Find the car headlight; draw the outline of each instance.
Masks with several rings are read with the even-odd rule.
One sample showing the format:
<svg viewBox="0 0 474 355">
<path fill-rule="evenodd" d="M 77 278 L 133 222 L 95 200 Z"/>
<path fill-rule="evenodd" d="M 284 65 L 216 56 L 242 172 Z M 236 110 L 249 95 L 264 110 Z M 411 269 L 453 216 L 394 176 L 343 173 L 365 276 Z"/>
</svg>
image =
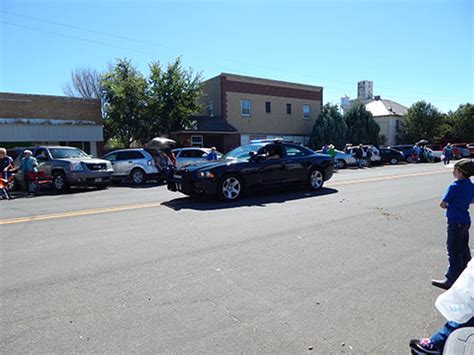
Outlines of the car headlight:
<svg viewBox="0 0 474 355">
<path fill-rule="evenodd" d="M 210 171 L 200 171 L 202 172 L 198 172 L 197 176 L 200 178 L 207 178 L 211 179 L 215 177 L 215 175 Z"/>
<path fill-rule="evenodd" d="M 75 163 L 70 163 L 70 170 L 73 171 L 82 171 L 84 170 L 82 164 L 79 162 L 73 162 Z"/>
</svg>

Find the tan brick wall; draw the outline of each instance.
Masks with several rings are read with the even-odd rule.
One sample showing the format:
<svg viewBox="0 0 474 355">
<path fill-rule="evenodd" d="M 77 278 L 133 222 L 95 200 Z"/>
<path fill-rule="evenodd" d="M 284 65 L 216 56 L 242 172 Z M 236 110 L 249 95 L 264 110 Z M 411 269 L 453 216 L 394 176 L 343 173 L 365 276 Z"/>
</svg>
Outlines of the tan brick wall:
<svg viewBox="0 0 474 355">
<path fill-rule="evenodd" d="M 275 135 L 308 135 L 310 134 L 315 122 L 321 111 L 321 101 L 290 98 L 227 92 L 226 96 L 227 106 L 227 121 L 239 131 L 239 133 L 245 134 L 256 133 Z M 246 99 L 251 101 L 251 117 L 241 116 L 241 99 Z M 303 114 L 303 105 L 310 105 L 311 109 L 310 119 L 304 119 Z M 271 102 L 271 113 L 265 113 L 265 101 Z M 286 113 L 286 104 L 291 104 L 292 107 L 291 114 Z"/>
<path fill-rule="evenodd" d="M 34 95 L 7 93 L 0 93 L 0 118 L 34 118 L 49 119 L 72 120 L 84 120 L 93 121 L 97 123 L 101 123 L 101 109 L 99 100 L 84 99 L 56 96 Z"/>
<path fill-rule="evenodd" d="M 199 115 L 207 116 L 208 112 L 207 107 L 208 101 L 213 101 L 214 109 L 214 116 L 222 117 L 221 88 L 221 82 L 220 77 L 216 77 L 206 81 L 203 88 L 204 96 L 201 97 L 199 101 L 202 106 L 202 110 Z"/>
</svg>

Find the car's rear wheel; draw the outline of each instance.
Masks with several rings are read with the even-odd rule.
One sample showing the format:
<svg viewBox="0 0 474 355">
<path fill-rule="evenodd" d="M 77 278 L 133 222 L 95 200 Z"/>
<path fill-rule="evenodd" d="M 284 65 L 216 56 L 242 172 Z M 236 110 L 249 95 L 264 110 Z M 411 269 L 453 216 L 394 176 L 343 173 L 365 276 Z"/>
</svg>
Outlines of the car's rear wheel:
<svg viewBox="0 0 474 355">
<path fill-rule="evenodd" d="M 407 163 L 413 163 L 413 158 L 410 156 L 409 155 L 406 159 Z"/>
<path fill-rule="evenodd" d="M 389 161 L 391 165 L 396 165 L 398 163 L 398 159 L 396 158 L 391 158 L 390 161 Z"/>
<path fill-rule="evenodd" d="M 318 168 L 313 168 L 310 173 L 308 179 L 308 185 L 311 189 L 316 191 L 317 190 L 321 189 L 324 183 L 324 175 L 322 171 Z"/>
<path fill-rule="evenodd" d="M 146 175 L 144 171 L 138 168 L 134 169 L 133 169 L 130 175 L 132 183 L 135 185 L 141 185 L 145 183 L 146 181 Z"/>
<path fill-rule="evenodd" d="M 61 193 L 65 192 L 69 189 L 69 185 L 67 181 L 66 175 L 62 172 L 55 172 L 53 175 L 52 180 L 52 184 L 54 191 Z"/>
<path fill-rule="evenodd" d="M 242 196 L 243 192 L 243 184 L 241 178 L 235 175 L 225 175 L 221 180 L 218 187 L 218 194 L 220 199 L 226 201 L 236 201 Z"/>
<path fill-rule="evenodd" d="M 336 162 L 338 170 L 339 169 L 345 169 L 347 167 L 347 163 L 342 159 L 338 159 Z"/>
</svg>

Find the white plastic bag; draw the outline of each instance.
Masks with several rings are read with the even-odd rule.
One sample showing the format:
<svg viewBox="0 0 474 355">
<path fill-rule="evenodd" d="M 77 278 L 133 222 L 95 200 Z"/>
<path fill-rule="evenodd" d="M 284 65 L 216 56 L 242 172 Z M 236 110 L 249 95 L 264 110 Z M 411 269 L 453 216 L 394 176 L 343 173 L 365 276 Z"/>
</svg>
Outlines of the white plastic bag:
<svg viewBox="0 0 474 355">
<path fill-rule="evenodd" d="M 474 258 L 469 263 L 466 268 L 450 289 L 445 292 L 438 297 L 435 303 L 436 307 L 447 320 L 456 322 L 461 324 L 466 322 L 474 316 Z"/>
</svg>

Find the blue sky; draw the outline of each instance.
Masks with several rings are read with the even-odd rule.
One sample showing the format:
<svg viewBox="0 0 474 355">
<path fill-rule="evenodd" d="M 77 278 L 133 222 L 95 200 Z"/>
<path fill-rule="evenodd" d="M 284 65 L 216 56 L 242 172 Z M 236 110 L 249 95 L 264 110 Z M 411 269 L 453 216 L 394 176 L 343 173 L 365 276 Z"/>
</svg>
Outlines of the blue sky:
<svg viewBox="0 0 474 355">
<path fill-rule="evenodd" d="M 164 1 L 138 0 L 64 0 L 50 1 L 2 0 L 0 7 L 0 91 L 42 94 L 63 95 L 62 86 L 68 82 L 71 70 L 82 66 L 103 70 L 117 58 L 127 57 L 146 75 L 150 61 L 159 61 L 164 64 L 181 55 L 184 64 L 208 78 L 226 72 L 324 86 L 324 102 L 339 103 L 342 95 L 356 96 L 357 80 L 374 80 L 374 93 L 408 106 L 419 100 L 429 101 L 444 112 L 456 109 L 460 104 L 474 101 L 474 33 L 473 26 L 474 0 L 382 0 L 284 1 L 276 0 L 212 1 L 168 0 Z"/>
</svg>

